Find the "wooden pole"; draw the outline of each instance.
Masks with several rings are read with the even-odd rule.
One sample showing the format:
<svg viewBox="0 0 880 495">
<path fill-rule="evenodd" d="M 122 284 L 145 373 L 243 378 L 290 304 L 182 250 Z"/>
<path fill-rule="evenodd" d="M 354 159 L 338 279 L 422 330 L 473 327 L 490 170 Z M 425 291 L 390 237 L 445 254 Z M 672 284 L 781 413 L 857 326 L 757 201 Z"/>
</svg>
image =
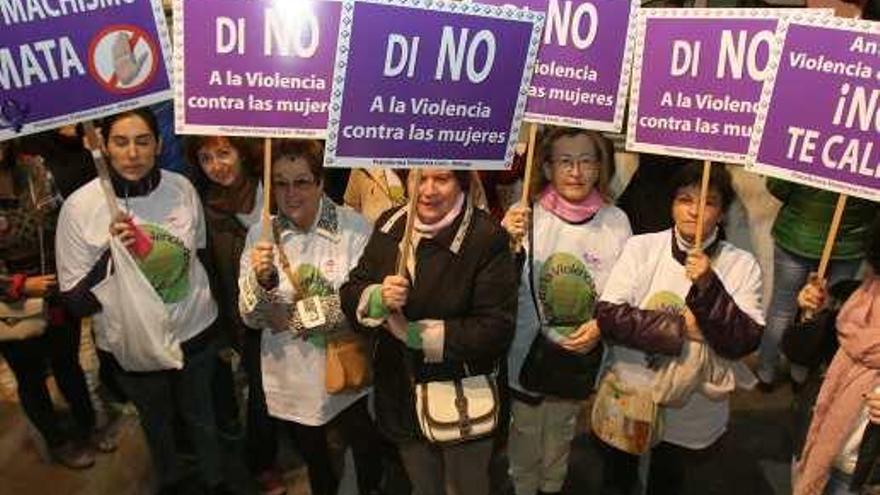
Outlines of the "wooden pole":
<svg viewBox="0 0 880 495">
<path fill-rule="evenodd" d="M 702 250 L 703 238 L 704 234 L 703 230 L 703 226 L 705 215 L 705 210 L 709 187 L 711 172 L 711 162 L 707 160 L 704 163 L 699 202 L 697 221 L 695 236 L 695 250 Z"/>
<path fill-rule="evenodd" d="M 87 121 L 83 123 L 86 138 L 92 155 L 99 179 L 99 183 L 103 192 L 110 213 L 111 219 L 115 219 L 119 213 L 119 209 L 117 199 L 111 181 L 108 167 L 103 152 L 104 144 L 96 131 L 92 121 Z"/>
<path fill-rule="evenodd" d="M 824 280 L 838 232 L 848 197 L 846 194 L 840 194 L 828 233 L 818 269 L 817 276 L 818 280 Z"/>
<path fill-rule="evenodd" d="M 409 254 L 411 250 L 412 238 L 412 232 L 416 215 L 416 206 L 418 198 L 418 192 L 422 171 L 420 168 L 416 168 L 410 176 L 409 185 L 409 194 L 407 218 L 404 234 L 401 242 L 397 265 L 396 274 L 400 276 L 406 276 L 408 259 Z"/>
<path fill-rule="evenodd" d="M 841 221 L 848 197 L 846 194 L 839 194 L 838 201 L 832 219 L 826 239 L 817 272 L 816 274 L 811 274 L 809 279 L 810 283 L 817 281 L 823 287 L 825 287 L 825 277 Z M 814 316 L 814 312 L 808 309 L 801 312 L 801 320 L 806 321 L 811 320 Z"/>
<path fill-rule="evenodd" d="M 528 143 L 525 169 L 523 179 L 522 192 L 519 205 L 522 207 L 528 207 L 530 198 L 532 177 L 534 165 L 534 157 L 536 144 L 537 128 L 537 124 L 533 123 L 529 123 L 528 136 Z M 521 239 L 515 238 L 510 238 L 510 248 L 512 252 L 517 253 L 521 250 Z"/>
<path fill-rule="evenodd" d="M 528 145 L 526 159 L 526 165 L 523 180 L 523 185 L 520 206 L 526 206 L 529 204 L 530 187 L 534 164 L 534 153 L 536 144 L 537 124 L 533 123 L 529 123 L 528 138 Z"/>
<path fill-rule="evenodd" d="M 271 138 L 264 139 L 263 159 L 263 201 L 261 219 L 261 240 L 265 242 L 272 242 L 273 238 L 271 225 L 272 173 L 272 147 Z"/>
</svg>

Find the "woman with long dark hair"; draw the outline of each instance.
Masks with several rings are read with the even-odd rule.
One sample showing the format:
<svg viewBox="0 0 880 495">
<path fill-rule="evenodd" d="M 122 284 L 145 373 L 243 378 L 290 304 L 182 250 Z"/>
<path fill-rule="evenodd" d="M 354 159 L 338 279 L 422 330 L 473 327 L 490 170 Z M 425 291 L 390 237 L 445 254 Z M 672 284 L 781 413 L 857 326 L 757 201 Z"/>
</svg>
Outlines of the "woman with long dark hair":
<svg viewBox="0 0 880 495">
<path fill-rule="evenodd" d="M 77 310 L 81 316 L 92 315 L 98 351 L 104 354 L 120 384 L 137 409 L 151 453 L 161 492 L 176 493 L 184 483 L 177 447 L 180 439 L 173 426 L 179 417 L 196 453 L 200 483 L 215 493 L 224 493 L 225 489 L 211 390 L 217 351 L 217 310 L 203 263 L 207 238 L 201 204 L 193 186 L 181 175 L 160 169 L 157 159 L 161 146 L 156 119 L 148 109 L 137 109 L 114 115 L 104 120 L 101 128 L 112 188 L 122 211 L 112 219 L 99 180 L 93 180 L 70 196 L 61 211 L 56 242 L 61 290 L 68 306 Z M 167 317 L 170 341 L 179 343 L 181 368 L 159 364 L 137 371 L 126 369 L 125 348 L 118 345 L 120 335 L 109 333 L 108 328 L 127 329 L 120 320 L 126 312 L 139 310 L 131 307 L 113 307 L 113 316 L 107 316 L 108 305 L 120 304 L 106 291 L 96 291 L 118 275 L 110 267 L 110 236 L 114 236 L 128 251 L 149 285 L 143 296 L 159 302 Z"/>
</svg>

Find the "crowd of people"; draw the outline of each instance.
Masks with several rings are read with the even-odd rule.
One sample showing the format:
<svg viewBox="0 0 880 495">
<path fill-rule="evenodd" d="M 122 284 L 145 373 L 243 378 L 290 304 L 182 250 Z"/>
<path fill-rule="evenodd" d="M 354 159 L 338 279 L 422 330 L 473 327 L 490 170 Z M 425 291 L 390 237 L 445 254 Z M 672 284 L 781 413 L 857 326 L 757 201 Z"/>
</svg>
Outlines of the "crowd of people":
<svg viewBox="0 0 880 495">
<path fill-rule="evenodd" d="M 117 449 L 112 428 L 98 422 L 78 357 L 83 319 L 88 317 L 100 363 L 101 400 L 134 404 L 148 446 L 159 493 L 235 493 L 229 466 L 240 465 L 264 494 L 285 492 L 277 457 L 279 438 L 285 436 L 305 460 L 312 495 L 335 495 L 340 483 L 337 442 L 351 448 L 359 494 L 383 494 L 388 464 L 401 464 L 416 495 L 488 495 L 492 457 L 505 451 L 515 495 L 559 494 L 567 475 L 571 444 L 585 411 L 601 448 L 602 494 L 687 494 L 685 468 L 719 462 L 729 416 L 728 397 L 737 388 L 773 389 L 780 350 L 787 356 L 797 383 L 798 438 L 794 474 L 795 494 L 848 494 L 879 482 L 872 471 L 880 451 L 880 368 L 876 332 L 880 327 L 880 220 L 876 203 L 854 200 L 848 204 L 827 282 L 811 276 L 831 213 L 831 195 L 773 180 L 767 187 L 784 205 L 774 228 L 776 274 L 765 331 L 761 270 L 754 255 L 726 241 L 723 221 L 736 195 L 725 167 L 712 167 L 703 215 L 699 215 L 703 164 L 682 162 L 667 176 L 666 227 L 640 235 L 608 190 L 615 168 L 613 146 L 600 132 L 545 126 L 535 153 L 537 181 L 529 204 L 486 205 L 495 194 L 476 173 L 448 170 L 352 170 L 340 205 L 328 193 L 344 189 L 328 182 L 320 141 L 274 140 L 271 152 L 271 184 L 262 184 L 262 149 L 249 139 L 196 135 L 183 140 L 184 175 L 161 162 L 163 142 L 154 113 L 140 108 L 103 119 L 96 144 L 88 144 L 73 125 L 30 140 L 0 142 L 0 308 L 4 317 L 16 308 L 40 306 L 25 317 L 3 319 L 0 352 L 16 377 L 22 410 L 40 433 L 54 461 L 75 470 L 93 466 L 96 455 Z M 61 428 L 44 379 L 48 366 L 70 408 L 76 428 Z M 155 305 L 163 316 L 139 323 L 156 337 L 149 341 L 133 325 L 132 312 L 146 314 Z M 94 177 L 92 154 L 101 154 L 109 166 L 109 183 Z M 760 348 L 758 381 L 742 360 Z M 132 275 L 140 293 L 119 290 L 119 280 Z M 120 213 L 108 209 L 106 194 L 114 195 Z M 34 316 L 45 325 L 18 326 Z M 267 201 L 273 213 L 266 222 L 262 210 Z M 225 448 L 229 441 L 242 443 L 242 450 Z M 195 469 L 185 469 L 186 452 Z"/>
</svg>

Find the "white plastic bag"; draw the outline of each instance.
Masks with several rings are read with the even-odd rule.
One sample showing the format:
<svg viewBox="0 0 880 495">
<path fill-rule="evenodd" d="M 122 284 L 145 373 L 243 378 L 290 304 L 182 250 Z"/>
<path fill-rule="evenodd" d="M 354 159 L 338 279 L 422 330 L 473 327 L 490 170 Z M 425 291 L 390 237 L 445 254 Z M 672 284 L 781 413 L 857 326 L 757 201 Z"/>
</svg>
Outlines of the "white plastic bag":
<svg viewBox="0 0 880 495">
<path fill-rule="evenodd" d="M 101 303 L 104 320 L 104 332 L 109 349 L 121 366 L 128 371 L 152 371 L 168 369 L 181 369 L 183 365 L 183 354 L 170 324 L 169 315 L 164 303 L 144 275 L 129 251 L 117 238 L 111 236 L 110 247 L 115 272 L 93 288 L 93 292 Z"/>
</svg>

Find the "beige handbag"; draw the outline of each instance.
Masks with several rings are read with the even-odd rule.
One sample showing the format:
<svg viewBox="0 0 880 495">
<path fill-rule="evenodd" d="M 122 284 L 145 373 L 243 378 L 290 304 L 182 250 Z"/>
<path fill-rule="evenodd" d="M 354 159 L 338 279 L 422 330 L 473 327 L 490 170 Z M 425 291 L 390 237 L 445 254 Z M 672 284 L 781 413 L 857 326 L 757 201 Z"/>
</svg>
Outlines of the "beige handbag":
<svg viewBox="0 0 880 495">
<path fill-rule="evenodd" d="M 0 302 L 0 341 L 21 340 L 38 336 L 44 333 L 47 323 L 47 308 L 43 298 L 28 298 L 12 303 Z"/>
<path fill-rule="evenodd" d="M 493 374 L 466 377 L 461 379 L 420 383 L 415 383 L 415 392 L 416 412 L 422 433 L 431 443 L 446 444 L 453 444 L 485 437 L 493 433 L 497 425 L 499 409 L 498 394 Z"/>
<path fill-rule="evenodd" d="M 347 331 L 327 340 L 325 371 L 325 388 L 328 393 L 335 394 L 360 390 L 372 384 L 372 366 L 366 348 L 368 344 L 363 337 L 351 331 Z"/>
<path fill-rule="evenodd" d="M 662 438 L 662 420 L 658 405 L 654 402 L 651 388 L 633 385 L 619 379 L 613 370 L 609 370 L 601 379 L 591 415 L 591 426 L 596 436 L 606 443 L 622 451 L 636 455 L 645 453 Z"/>
</svg>

